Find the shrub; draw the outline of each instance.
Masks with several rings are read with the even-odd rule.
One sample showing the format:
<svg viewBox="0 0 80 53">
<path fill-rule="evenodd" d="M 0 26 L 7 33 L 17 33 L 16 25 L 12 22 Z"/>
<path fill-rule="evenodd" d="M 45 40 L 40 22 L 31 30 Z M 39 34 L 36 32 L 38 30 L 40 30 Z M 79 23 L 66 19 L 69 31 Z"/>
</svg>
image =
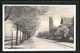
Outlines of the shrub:
<svg viewBox="0 0 80 53">
<path fill-rule="evenodd" d="M 46 32 L 40 32 L 38 33 L 38 37 L 42 38 L 49 39 L 50 35 L 49 31 L 44 31 Z"/>
</svg>

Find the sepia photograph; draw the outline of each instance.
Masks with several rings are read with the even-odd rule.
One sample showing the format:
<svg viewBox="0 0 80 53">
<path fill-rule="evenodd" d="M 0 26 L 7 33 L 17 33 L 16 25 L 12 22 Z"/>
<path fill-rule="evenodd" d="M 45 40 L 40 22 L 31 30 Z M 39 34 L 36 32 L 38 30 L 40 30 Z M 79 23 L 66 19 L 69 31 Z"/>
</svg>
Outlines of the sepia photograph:
<svg viewBox="0 0 80 53">
<path fill-rule="evenodd" d="M 23 5 L 18 4 L 20 5 L 8 4 L 4 4 L 3 7 L 3 37 L 2 35 L 3 40 L 3 44 L 2 48 L 3 46 L 3 51 L 75 51 L 76 49 L 76 5 L 31 5 L 27 4 Z"/>
</svg>

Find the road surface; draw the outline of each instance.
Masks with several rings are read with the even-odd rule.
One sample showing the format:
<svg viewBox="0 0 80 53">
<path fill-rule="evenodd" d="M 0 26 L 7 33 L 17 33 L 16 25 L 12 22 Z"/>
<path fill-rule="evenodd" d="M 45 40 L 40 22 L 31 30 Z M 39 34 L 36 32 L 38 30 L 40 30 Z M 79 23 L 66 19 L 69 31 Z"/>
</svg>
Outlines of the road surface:
<svg viewBox="0 0 80 53">
<path fill-rule="evenodd" d="M 58 42 L 54 40 L 49 40 L 35 37 L 33 37 L 28 40 L 26 40 L 22 43 L 17 46 L 13 46 L 18 48 L 21 49 L 19 48 L 24 49 L 73 49 L 74 48 L 74 44 L 72 43 L 60 42 Z"/>
</svg>

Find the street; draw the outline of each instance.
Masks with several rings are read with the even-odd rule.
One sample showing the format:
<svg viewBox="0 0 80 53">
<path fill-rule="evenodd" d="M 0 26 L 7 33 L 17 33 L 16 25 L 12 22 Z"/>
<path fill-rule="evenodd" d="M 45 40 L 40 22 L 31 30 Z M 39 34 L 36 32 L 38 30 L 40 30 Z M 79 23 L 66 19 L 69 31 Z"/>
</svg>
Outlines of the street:
<svg viewBox="0 0 80 53">
<path fill-rule="evenodd" d="M 73 49 L 74 47 L 73 48 L 74 44 L 72 43 L 60 42 L 59 42 L 55 40 L 49 40 L 35 37 L 33 37 L 28 40 L 26 40 L 22 43 L 16 46 L 15 45 L 12 47 L 16 47 L 20 49 L 20 48 L 23 49 Z"/>
</svg>

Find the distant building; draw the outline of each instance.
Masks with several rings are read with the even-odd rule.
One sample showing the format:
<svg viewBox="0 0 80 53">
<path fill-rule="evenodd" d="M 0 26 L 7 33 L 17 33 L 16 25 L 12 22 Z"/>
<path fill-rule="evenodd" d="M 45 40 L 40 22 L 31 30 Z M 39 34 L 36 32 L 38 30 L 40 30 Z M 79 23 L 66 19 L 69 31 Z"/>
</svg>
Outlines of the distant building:
<svg viewBox="0 0 80 53">
<path fill-rule="evenodd" d="M 64 28 L 64 29 L 69 27 L 70 26 L 75 25 L 74 24 L 74 17 L 70 18 L 62 17 L 61 20 L 60 24 L 62 25 L 58 26 L 58 28 Z M 73 26 L 73 27 L 74 27 L 75 26 Z"/>
<path fill-rule="evenodd" d="M 52 17 L 49 17 L 49 30 L 50 34 L 51 32 L 54 28 L 53 21 Z"/>
<path fill-rule="evenodd" d="M 59 24 L 63 25 L 72 24 L 73 22 L 73 18 L 69 18 L 63 17 L 61 19 L 61 23 Z"/>
</svg>

